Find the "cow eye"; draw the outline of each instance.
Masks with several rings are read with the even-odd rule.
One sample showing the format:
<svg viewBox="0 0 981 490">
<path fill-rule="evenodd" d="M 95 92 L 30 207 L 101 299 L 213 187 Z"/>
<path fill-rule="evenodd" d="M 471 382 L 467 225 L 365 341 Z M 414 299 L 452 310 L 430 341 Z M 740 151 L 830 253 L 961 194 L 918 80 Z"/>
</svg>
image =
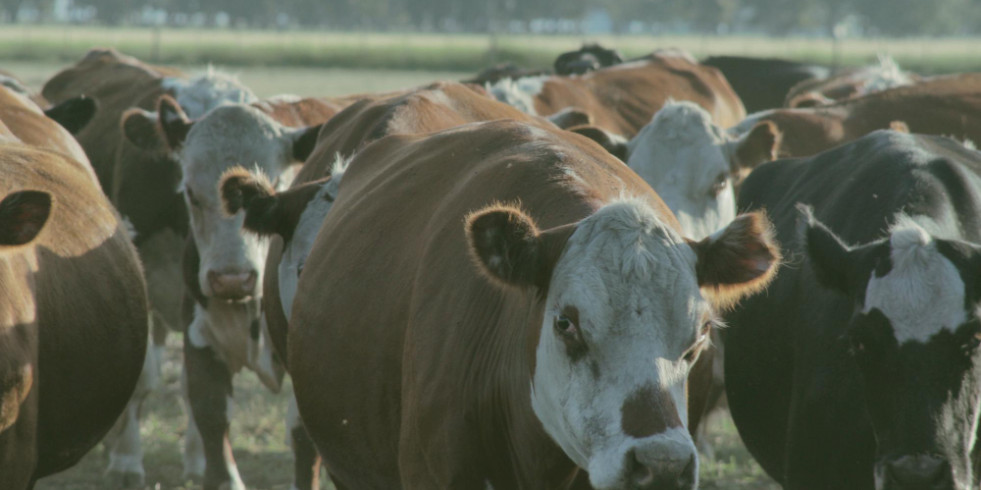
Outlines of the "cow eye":
<svg viewBox="0 0 981 490">
<path fill-rule="evenodd" d="M 971 336 L 963 346 L 964 353 L 967 355 L 972 355 L 978 348 L 981 344 L 981 332 Z"/>
<path fill-rule="evenodd" d="M 578 329 L 571 319 L 563 315 L 562 315 L 555 318 L 554 325 L 556 332 L 564 337 L 571 338 L 578 336 Z"/>
<path fill-rule="evenodd" d="M 725 188 L 728 182 L 728 176 L 726 173 L 722 173 L 717 176 L 710 189 L 710 196 L 715 197 L 719 195 Z"/>
</svg>

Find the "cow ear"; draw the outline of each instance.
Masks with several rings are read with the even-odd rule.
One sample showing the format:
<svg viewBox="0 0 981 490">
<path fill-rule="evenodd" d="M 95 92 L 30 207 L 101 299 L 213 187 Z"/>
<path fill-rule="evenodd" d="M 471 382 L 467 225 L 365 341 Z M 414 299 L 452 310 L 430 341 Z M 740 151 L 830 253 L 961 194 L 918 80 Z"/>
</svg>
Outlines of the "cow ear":
<svg viewBox="0 0 981 490">
<path fill-rule="evenodd" d="M 724 308 L 730 307 L 741 299 L 766 287 L 773 280 L 781 260 L 780 250 L 774 239 L 772 225 L 763 212 L 757 212 L 739 216 L 726 227 L 698 242 L 689 242 L 697 256 L 696 273 L 698 284 L 717 307 Z"/>
<path fill-rule="evenodd" d="M 776 159 L 782 139 L 782 134 L 774 123 L 769 121 L 763 121 L 758 123 L 745 135 L 736 142 L 735 158 L 731 170 L 734 175 L 741 175 L 750 171 L 759 165 Z"/>
<path fill-rule="evenodd" d="M 0 203 L 0 247 L 12 247 L 25 245 L 34 240 L 43 228 L 49 217 L 52 203 L 50 193 L 39 191 L 19 191 L 7 195 Z"/>
<path fill-rule="evenodd" d="M 94 99 L 82 95 L 64 101 L 44 111 L 46 116 L 57 122 L 71 134 L 75 135 L 85 127 L 92 119 L 96 111 L 97 107 Z"/>
<path fill-rule="evenodd" d="M 567 129 L 579 126 L 588 125 L 592 123 L 592 118 L 588 113 L 576 107 L 568 107 L 546 118 L 560 129 Z"/>
<path fill-rule="evenodd" d="M 290 140 L 292 147 L 292 156 L 296 161 L 303 162 L 307 160 L 316 146 L 320 130 L 324 124 L 312 126 L 293 130 L 289 134 Z"/>
<path fill-rule="evenodd" d="M 847 293 L 849 284 L 849 272 L 851 268 L 851 249 L 834 233 L 814 217 L 812 207 L 798 203 L 797 208 L 799 213 L 797 225 L 797 232 L 798 240 L 802 244 L 819 284 L 827 288 Z"/>
<path fill-rule="evenodd" d="M 158 108 L 157 108 L 159 128 L 170 150 L 177 150 L 182 146 L 193 123 L 187 116 L 176 100 L 169 95 L 162 95 L 158 101 Z"/>
<path fill-rule="evenodd" d="M 493 205 L 467 216 L 465 230 L 471 256 L 479 269 L 493 282 L 506 287 L 537 288 L 540 293 L 546 292 L 555 266 L 569 237 L 574 230 L 574 226 L 570 225 L 540 232 L 530 216 L 513 206 Z"/>
<path fill-rule="evenodd" d="M 595 126 L 577 126 L 567 129 L 570 131 L 581 135 L 593 140 L 613 155 L 622 161 L 626 163 L 628 155 L 628 140 L 622 136 L 608 132 Z"/>
<path fill-rule="evenodd" d="M 138 108 L 131 108 L 124 112 L 121 118 L 121 128 L 126 140 L 135 146 L 146 151 L 163 150 L 164 141 L 157 129 L 158 114 Z"/>
</svg>

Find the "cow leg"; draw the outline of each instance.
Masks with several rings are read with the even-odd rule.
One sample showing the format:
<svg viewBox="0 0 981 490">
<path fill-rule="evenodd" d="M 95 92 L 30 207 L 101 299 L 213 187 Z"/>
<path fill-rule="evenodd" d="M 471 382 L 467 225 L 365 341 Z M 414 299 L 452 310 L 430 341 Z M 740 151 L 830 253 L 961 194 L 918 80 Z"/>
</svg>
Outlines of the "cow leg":
<svg viewBox="0 0 981 490">
<path fill-rule="evenodd" d="M 201 340 L 190 331 L 185 336 L 184 348 L 185 366 L 187 378 L 187 393 L 191 409 L 191 415 L 200 433 L 205 459 L 205 466 L 203 486 L 204 490 L 245 490 L 234 461 L 228 436 L 229 432 L 229 414 L 231 407 L 232 385 L 232 374 L 225 363 L 220 360 L 213 349 L 207 345 L 194 345 Z"/>
<path fill-rule="evenodd" d="M 295 396 L 291 396 L 287 412 L 286 425 L 287 431 L 294 455 L 294 482 L 291 490 L 318 490 L 320 486 L 319 481 L 321 462 L 321 458 L 306 430 L 299 416 Z"/>
<path fill-rule="evenodd" d="M 203 443 L 200 432 L 195 421 L 188 393 L 186 368 L 182 373 L 181 384 L 182 382 L 182 397 L 184 404 L 188 422 L 184 438 L 183 465 L 183 472 L 182 479 L 186 481 L 203 482 L 206 464 L 204 453 Z"/>
<path fill-rule="evenodd" d="M 145 399 L 154 390 L 159 388 L 165 338 L 154 335 L 153 342 L 148 342 L 146 355 L 142 372 L 136 388 L 127 406 L 105 439 L 109 452 L 109 464 L 106 471 L 106 479 L 110 488 L 124 488 L 141 487 L 146 483 L 140 434 L 140 417 Z M 151 329 L 159 323 L 151 315 Z"/>
</svg>

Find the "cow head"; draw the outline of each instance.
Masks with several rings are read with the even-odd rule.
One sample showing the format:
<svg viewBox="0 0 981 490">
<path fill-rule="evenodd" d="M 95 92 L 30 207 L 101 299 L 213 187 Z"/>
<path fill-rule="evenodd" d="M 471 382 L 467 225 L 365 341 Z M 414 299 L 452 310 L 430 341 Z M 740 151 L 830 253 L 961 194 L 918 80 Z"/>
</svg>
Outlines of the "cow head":
<svg viewBox="0 0 981 490">
<path fill-rule="evenodd" d="M 45 192 L 28 190 L 9 193 L 0 203 L 0 251 L 14 247 L 18 247 L 30 244 L 42 230 L 49 217 L 52 203 L 50 195 Z"/>
<path fill-rule="evenodd" d="M 158 104 L 159 129 L 167 146 L 181 166 L 183 178 L 182 187 L 189 215 L 192 234 L 200 259 L 198 279 L 204 297 L 236 301 L 258 296 L 266 250 L 266 241 L 242 231 L 244 217 L 241 213 L 230 217 L 223 215 L 218 186 L 221 176 L 230 168 L 243 166 L 276 179 L 292 164 L 303 161 L 309 154 L 318 128 L 291 129 L 283 126 L 256 108 L 242 104 L 230 104 L 217 107 L 192 122 L 177 103 L 168 96 L 163 96 Z"/>
<path fill-rule="evenodd" d="M 617 139 L 595 128 L 578 128 L 574 130 L 597 141 L 613 154 L 619 156 L 653 188 L 677 216 L 686 235 L 696 238 L 704 238 L 728 223 L 735 217 L 735 190 L 747 173 L 760 164 L 774 159 L 781 136 L 771 122 L 758 123 L 747 134 L 733 138 L 712 123 L 710 114 L 695 103 L 669 101 L 655 115 L 652 120 L 627 145 L 617 144 Z"/>
<path fill-rule="evenodd" d="M 558 56 L 554 63 L 554 69 L 556 74 L 561 75 L 573 75 L 582 74 L 602 68 L 616 65 L 624 62 L 622 55 L 616 50 L 605 48 L 598 44 L 594 43 L 584 44 L 578 51 L 568 52 L 564 53 Z"/>
<path fill-rule="evenodd" d="M 687 430 L 686 387 L 688 371 L 708 342 L 718 303 L 731 301 L 767 284 L 780 258 L 771 240 L 768 221 L 761 215 L 744 215 L 717 234 L 699 242 L 689 242 L 665 225 L 647 203 L 630 200 L 609 204 L 579 223 L 540 232 L 531 218 L 515 207 L 493 206 L 469 216 L 466 229 L 473 258 L 484 274 L 501 287 L 535 289 L 544 303 L 543 323 L 530 325 L 531 406 L 548 434 L 578 466 L 587 470 L 594 489 L 695 489 L 698 469 L 695 447 Z"/>
<path fill-rule="evenodd" d="M 286 317 L 290 318 L 292 303 L 296 293 L 299 275 L 312 248 L 322 223 L 330 210 L 339 191 L 339 186 L 350 160 L 337 156 L 330 177 L 302 184 L 283 192 L 276 193 L 270 183 L 260 175 L 256 175 L 240 167 L 228 171 L 221 179 L 220 192 L 226 214 L 232 216 L 243 210 L 245 229 L 261 236 L 278 235 L 284 240 L 282 254 L 278 268 L 278 283 L 280 299 Z"/>
<path fill-rule="evenodd" d="M 981 325 L 977 315 L 981 291 L 977 286 L 981 264 L 981 247 L 958 240 L 939 239 L 933 231 L 942 229 L 928 218 L 900 216 L 885 238 L 859 247 L 847 247 L 833 232 L 814 219 L 809 208 L 801 206 L 800 235 L 819 283 L 849 296 L 855 307 L 844 339 L 863 384 L 864 403 L 877 443 L 874 471 L 876 490 L 977 488 L 972 466 L 981 402 Z"/>
</svg>

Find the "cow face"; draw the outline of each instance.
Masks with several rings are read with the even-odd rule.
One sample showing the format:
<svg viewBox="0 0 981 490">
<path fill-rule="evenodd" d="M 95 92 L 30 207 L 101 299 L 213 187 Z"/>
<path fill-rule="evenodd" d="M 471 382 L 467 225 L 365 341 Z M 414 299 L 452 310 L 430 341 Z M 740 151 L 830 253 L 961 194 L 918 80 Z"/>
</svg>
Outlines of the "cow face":
<svg viewBox="0 0 981 490">
<path fill-rule="evenodd" d="M 607 205 L 578 224 L 539 232 L 529 217 L 515 208 L 494 207 L 470 216 L 467 228 L 473 256 L 488 278 L 507 287 L 537 288 L 544 301 L 543 323 L 528 325 L 535 331 L 530 389 L 532 409 L 549 435 L 577 465 L 587 470 L 594 489 L 654 488 L 689 489 L 697 486 L 698 464 L 694 445 L 686 428 L 686 384 L 688 372 L 709 339 L 719 295 L 724 291 L 730 300 L 767 283 L 779 258 L 772 244 L 765 219 L 755 214 L 742 217 L 717 235 L 697 243 L 688 242 L 664 225 L 645 202 L 629 201 Z"/>
<path fill-rule="evenodd" d="M 679 219 L 683 230 L 689 237 L 704 238 L 728 223 L 735 217 L 735 187 L 750 169 L 774 158 L 779 138 L 774 126 L 769 123 L 761 123 L 744 136 L 732 138 L 712 123 L 711 117 L 702 107 L 690 102 L 668 102 L 628 145 L 626 163 L 654 188 Z"/>
<path fill-rule="evenodd" d="M 224 216 L 218 188 L 220 179 L 225 171 L 238 166 L 243 166 L 276 179 L 293 163 L 305 159 L 309 152 L 307 146 L 310 140 L 306 129 L 295 130 L 284 127 L 260 111 L 248 105 L 234 104 L 217 107 L 198 120 L 190 121 L 173 99 L 163 96 L 158 109 L 160 128 L 168 147 L 180 163 L 183 176 L 182 188 L 189 214 L 192 234 L 200 256 L 199 283 L 204 297 L 237 301 L 258 295 L 267 245 L 265 240 L 242 230 L 244 215 Z"/>
<path fill-rule="evenodd" d="M 981 248 L 963 241 L 939 239 L 925 229 L 940 229 L 928 218 L 900 217 L 885 239 L 855 248 L 847 247 L 805 209 L 800 231 L 817 278 L 824 285 L 849 295 L 855 306 L 844 340 L 862 381 L 865 407 L 877 442 L 874 473 L 877 490 L 910 489 L 959 489 L 976 488 L 971 464 L 981 410 L 981 324 L 977 316 L 978 306 L 977 271 L 981 269 Z"/>
</svg>

